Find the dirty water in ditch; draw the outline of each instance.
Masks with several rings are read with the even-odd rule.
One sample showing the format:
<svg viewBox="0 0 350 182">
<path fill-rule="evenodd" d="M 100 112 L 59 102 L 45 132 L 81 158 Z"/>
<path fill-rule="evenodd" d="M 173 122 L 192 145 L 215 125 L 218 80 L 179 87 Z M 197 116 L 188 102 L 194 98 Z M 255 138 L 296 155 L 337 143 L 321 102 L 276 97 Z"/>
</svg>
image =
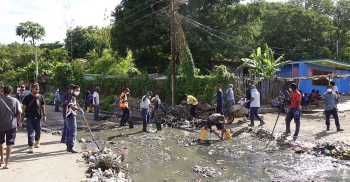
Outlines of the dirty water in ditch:
<svg viewBox="0 0 350 182">
<path fill-rule="evenodd" d="M 112 130 L 103 130 L 94 132 L 94 135 L 102 141 L 109 141 L 104 146 L 109 146 L 115 150 L 124 153 L 126 159 L 123 163 L 128 165 L 128 173 L 134 181 L 272 181 L 350 181 L 350 167 L 339 163 L 335 160 L 329 157 L 317 157 L 307 154 L 295 154 L 293 150 L 272 144 L 267 147 L 266 143 L 254 140 L 244 133 L 232 140 L 227 140 L 222 142 L 213 134 L 207 133 L 206 138 L 209 142 L 205 144 L 198 144 L 195 140 L 199 138 L 199 133 L 180 129 L 170 128 L 165 128 L 161 131 L 156 132 L 155 125 L 147 128 L 152 132 L 146 133 L 141 133 L 141 126 L 137 126 L 133 129 L 119 128 Z M 193 172 L 194 166 L 210 167 L 214 170 L 207 174 L 201 174 Z M 86 131 L 78 131 L 78 138 L 92 139 Z M 207 177 L 214 174 L 219 176 L 215 177 Z"/>
</svg>

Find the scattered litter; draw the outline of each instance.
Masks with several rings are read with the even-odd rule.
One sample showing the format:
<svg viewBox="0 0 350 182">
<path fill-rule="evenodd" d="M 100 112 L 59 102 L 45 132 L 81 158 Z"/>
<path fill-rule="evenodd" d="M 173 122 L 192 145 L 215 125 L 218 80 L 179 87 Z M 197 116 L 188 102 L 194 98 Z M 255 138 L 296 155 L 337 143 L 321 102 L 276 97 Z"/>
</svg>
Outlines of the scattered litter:
<svg viewBox="0 0 350 182">
<path fill-rule="evenodd" d="M 217 177 L 221 175 L 222 173 L 217 171 L 212 167 L 195 166 L 194 166 L 192 169 L 192 173 L 193 172 L 197 173 L 203 176 L 204 177 Z"/>
</svg>

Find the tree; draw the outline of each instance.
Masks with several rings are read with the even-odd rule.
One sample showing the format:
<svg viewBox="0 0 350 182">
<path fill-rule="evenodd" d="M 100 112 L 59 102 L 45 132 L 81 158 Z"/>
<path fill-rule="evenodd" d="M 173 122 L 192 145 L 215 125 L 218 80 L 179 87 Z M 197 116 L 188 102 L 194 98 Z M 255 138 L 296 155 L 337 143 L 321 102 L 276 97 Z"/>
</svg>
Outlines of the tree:
<svg viewBox="0 0 350 182">
<path fill-rule="evenodd" d="M 44 27 L 37 23 L 34 23 L 30 21 L 26 21 L 28 22 L 20 23 L 16 28 L 16 35 L 21 37 L 22 38 L 24 42 L 29 39 L 29 43 L 34 47 L 35 51 L 35 68 L 36 66 L 35 73 L 35 80 L 37 83 L 38 74 L 39 76 L 38 67 L 38 57 L 36 45 L 37 42 L 35 41 L 41 41 L 45 35 L 45 31 Z"/>
<path fill-rule="evenodd" d="M 286 64 L 290 62 L 291 61 L 283 61 L 283 55 L 278 57 L 275 61 L 274 55 L 275 55 L 273 50 L 268 47 L 268 45 L 265 45 L 265 49 L 263 53 L 262 54 L 261 47 L 258 47 L 256 51 L 252 54 L 251 54 L 250 58 L 244 58 L 240 60 L 244 63 L 242 65 L 238 67 L 235 71 L 237 71 L 243 68 L 250 68 L 249 70 L 252 75 L 257 76 L 268 78 L 272 76 L 281 68 Z"/>
</svg>

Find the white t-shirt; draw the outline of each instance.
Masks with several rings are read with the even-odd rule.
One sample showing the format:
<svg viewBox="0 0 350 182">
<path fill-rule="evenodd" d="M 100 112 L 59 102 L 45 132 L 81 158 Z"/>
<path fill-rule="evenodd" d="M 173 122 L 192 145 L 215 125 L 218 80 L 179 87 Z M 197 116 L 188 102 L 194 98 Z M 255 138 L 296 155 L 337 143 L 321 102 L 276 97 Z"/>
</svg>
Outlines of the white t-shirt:
<svg viewBox="0 0 350 182">
<path fill-rule="evenodd" d="M 93 100 L 93 104 L 95 105 L 99 105 L 99 94 L 95 91 L 93 94 L 94 99 Z M 96 99 L 96 104 L 95 101 L 95 97 Z"/>
<path fill-rule="evenodd" d="M 238 104 L 244 105 L 245 104 L 245 100 L 242 100 L 238 101 Z"/>
<path fill-rule="evenodd" d="M 332 93 L 337 94 L 335 93 L 339 91 L 338 90 L 337 86 L 332 86 Z"/>
<path fill-rule="evenodd" d="M 255 91 L 251 92 L 251 97 L 255 99 L 252 101 L 251 100 L 250 107 L 260 107 L 260 94 L 257 90 L 253 90 Z"/>
<path fill-rule="evenodd" d="M 141 109 L 148 109 L 150 105 L 150 100 L 151 99 L 147 98 L 143 101 L 143 98 L 147 96 L 146 95 L 142 97 L 141 103 L 140 107 L 141 105 Z"/>
<path fill-rule="evenodd" d="M 159 106 L 161 103 L 161 101 L 158 97 L 158 101 L 157 99 Z M 155 98 L 154 96 L 151 100 L 151 102 L 154 102 Z"/>
</svg>

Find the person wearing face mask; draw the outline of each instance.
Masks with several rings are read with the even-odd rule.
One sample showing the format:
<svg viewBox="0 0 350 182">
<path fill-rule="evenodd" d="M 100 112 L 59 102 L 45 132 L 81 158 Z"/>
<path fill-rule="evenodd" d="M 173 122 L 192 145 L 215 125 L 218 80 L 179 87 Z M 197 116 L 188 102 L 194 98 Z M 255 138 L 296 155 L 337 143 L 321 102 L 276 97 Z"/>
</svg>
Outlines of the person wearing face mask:
<svg viewBox="0 0 350 182">
<path fill-rule="evenodd" d="M 80 87 L 77 85 L 75 85 L 72 90 L 73 91 L 71 95 L 69 96 L 68 101 L 67 109 L 68 111 L 66 116 L 67 134 L 67 144 L 66 142 L 67 148 L 67 152 L 78 153 L 76 149 L 73 148 L 77 133 L 77 127 L 76 116 L 78 111 L 81 116 L 85 115 L 84 114 L 84 111 L 78 106 L 76 98 L 80 93 Z"/>
<path fill-rule="evenodd" d="M 127 88 L 121 93 L 119 101 L 119 105 L 123 112 L 123 114 L 121 118 L 120 125 L 121 126 L 126 126 L 127 123 L 130 117 L 130 110 L 128 106 L 128 101 L 129 103 L 130 99 L 128 96 L 130 92 L 129 88 Z M 133 124 L 132 123 L 128 126 L 131 128 L 133 128 Z"/>
<path fill-rule="evenodd" d="M 74 84 L 70 84 L 68 87 L 68 88 L 67 92 L 63 95 L 62 102 L 62 114 L 64 125 L 62 133 L 61 142 L 62 143 L 66 143 L 67 133 L 66 118 L 67 110 L 68 98 L 71 94 L 74 86 Z"/>
<path fill-rule="evenodd" d="M 150 119 L 151 102 L 150 100 L 153 94 L 151 91 L 149 91 L 142 97 L 141 104 L 141 114 L 143 118 L 143 127 L 142 131 L 145 132 L 147 132 L 147 125 Z"/>
<path fill-rule="evenodd" d="M 332 87 L 333 86 L 329 85 L 327 87 L 327 92 L 325 92 L 322 96 L 323 101 L 324 99 L 324 110 L 326 117 L 326 121 L 327 131 L 330 131 L 330 116 L 332 115 L 335 121 L 335 124 L 337 128 L 337 131 L 344 131 L 344 130 L 340 128 L 339 118 L 338 115 L 338 111 L 336 106 L 337 102 L 336 100 L 337 98 L 336 94 L 333 93 Z"/>
<path fill-rule="evenodd" d="M 294 135 L 293 134 L 293 138 L 295 141 L 298 136 L 300 128 L 300 109 L 301 95 L 299 91 L 297 89 L 297 85 L 294 83 L 293 82 L 290 86 L 290 88 L 292 91 L 290 95 L 291 102 L 290 107 L 287 114 L 285 119 L 286 125 L 286 132 L 283 134 L 287 136 L 290 135 L 291 131 L 290 130 L 290 124 L 292 119 L 294 118 L 294 121 L 296 125 L 296 129 Z"/>
<path fill-rule="evenodd" d="M 25 97 L 22 103 L 23 104 L 22 109 L 23 113 L 21 114 L 25 113 L 27 120 L 28 142 L 29 149 L 28 153 L 33 153 L 34 146 L 35 148 L 39 148 L 40 146 L 41 130 L 41 120 L 46 123 L 46 119 L 45 102 L 43 96 L 39 94 L 39 83 L 38 85 L 37 83 L 32 85 L 31 90 L 31 94 Z M 35 140 L 35 147 L 34 144 L 34 138 Z"/>
</svg>

